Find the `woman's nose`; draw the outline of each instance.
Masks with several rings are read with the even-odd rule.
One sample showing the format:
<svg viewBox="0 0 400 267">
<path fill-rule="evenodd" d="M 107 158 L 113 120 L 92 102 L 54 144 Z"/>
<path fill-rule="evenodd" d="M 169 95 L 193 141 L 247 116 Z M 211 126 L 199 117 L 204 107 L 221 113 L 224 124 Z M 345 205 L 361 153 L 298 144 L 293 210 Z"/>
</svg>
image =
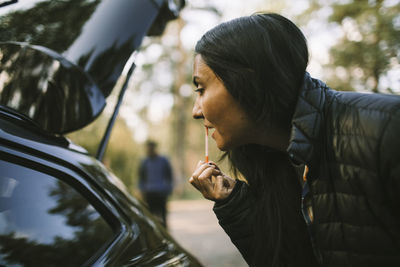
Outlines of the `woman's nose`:
<svg viewBox="0 0 400 267">
<path fill-rule="evenodd" d="M 198 104 L 198 100 L 196 100 L 193 107 L 192 111 L 192 115 L 194 119 L 199 119 L 203 118 L 203 116 L 200 105 Z"/>
</svg>

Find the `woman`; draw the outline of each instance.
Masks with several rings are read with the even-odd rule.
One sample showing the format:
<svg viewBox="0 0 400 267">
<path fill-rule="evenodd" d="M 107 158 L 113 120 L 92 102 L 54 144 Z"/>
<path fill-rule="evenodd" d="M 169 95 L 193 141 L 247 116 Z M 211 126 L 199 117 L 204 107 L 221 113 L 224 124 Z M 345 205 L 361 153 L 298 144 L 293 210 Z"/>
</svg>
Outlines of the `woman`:
<svg viewBox="0 0 400 267">
<path fill-rule="evenodd" d="M 248 183 L 229 177 L 222 173 L 215 163 L 199 162 L 189 182 L 207 198 L 215 202 L 214 210 L 220 223 L 249 265 L 254 266 L 400 266 L 400 133 L 400 96 L 338 92 L 329 88 L 321 81 L 311 78 L 307 72 L 308 52 L 305 38 L 301 32 L 291 21 L 277 14 L 255 14 L 221 24 L 207 32 L 196 45 L 193 75 L 197 96 L 193 111 L 193 118 L 203 119 L 205 127 L 214 130 L 212 136 L 220 150 L 225 151 L 236 175 L 243 175 Z M 301 174 L 305 169 L 304 180 Z"/>
</svg>

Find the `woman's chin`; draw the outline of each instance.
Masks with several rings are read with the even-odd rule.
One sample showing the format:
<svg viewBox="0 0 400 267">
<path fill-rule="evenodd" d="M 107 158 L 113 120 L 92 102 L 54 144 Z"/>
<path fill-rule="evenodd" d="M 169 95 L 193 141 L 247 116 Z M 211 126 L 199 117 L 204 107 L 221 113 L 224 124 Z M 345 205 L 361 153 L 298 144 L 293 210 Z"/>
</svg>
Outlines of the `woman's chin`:
<svg viewBox="0 0 400 267">
<path fill-rule="evenodd" d="M 219 150 L 225 152 L 236 148 L 240 146 L 248 144 L 249 143 L 239 142 L 221 142 L 221 140 L 217 140 L 219 141 L 216 141 L 216 145 Z"/>
<path fill-rule="evenodd" d="M 224 152 L 229 150 L 230 148 L 229 144 L 228 144 L 224 142 L 219 142 L 221 141 L 217 142 L 216 143 L 217 146 L 220 151 L 224 151 Z"/>
<path fill-rule="evenodd" d="M 232 141 L 232 139 L 222 138 L 222 136 L 214 134 L 213 137 L 217 147 L 220 151 L 224 151 L 225 152 L 231 150 L 235 145 Z"/>
<path fill-rule="evenodd" d="M 226 149 L 223 143 L 219 142 L 216 141 L 216 145 L 218 149 L 222 151 L 226 151 Z"/>
</svg>

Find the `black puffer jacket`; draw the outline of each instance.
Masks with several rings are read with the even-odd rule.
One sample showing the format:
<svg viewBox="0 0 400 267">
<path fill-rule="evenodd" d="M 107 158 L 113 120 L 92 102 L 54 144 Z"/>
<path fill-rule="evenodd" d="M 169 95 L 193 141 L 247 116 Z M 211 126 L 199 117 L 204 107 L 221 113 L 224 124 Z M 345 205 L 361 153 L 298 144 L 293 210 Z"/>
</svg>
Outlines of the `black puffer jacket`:
<svg viewBox="0 0 400 267">
<path fill-rule="evenodd" d="M 400 96 L 376 94 L 365 94 L 350 92 L 338 92 L 330 89 L 323 83 L 306 74 L 304 84 L 300 94 L 294 116 L 290 144 L 287 151 L 294 162 L 305 164 L 309 167 L 308 181 L 314 218 L 310 228 L 311 237 L 315 245 L 316 254 L 321 266 L 400 266 Z M 251 262 L 249 249 L 253 237 L 251 233 L 252 221 L 252 199 L 245 183 L 239 183 L 228 200 L 213 207 L 221 225 L 247 261 Z"/>
</svg>

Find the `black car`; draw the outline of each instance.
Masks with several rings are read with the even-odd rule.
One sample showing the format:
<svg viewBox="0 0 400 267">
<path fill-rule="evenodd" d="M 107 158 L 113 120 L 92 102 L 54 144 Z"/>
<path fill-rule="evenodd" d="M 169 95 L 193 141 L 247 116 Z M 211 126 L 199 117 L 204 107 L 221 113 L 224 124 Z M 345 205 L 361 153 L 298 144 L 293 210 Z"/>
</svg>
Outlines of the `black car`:
<svg viewBox="0 0 400 267">
<path fill-rule="evenodd" d="M 183 1 L 152 0 L 47 0 L 23 1 L 0 1 L 0 266 L 200 266 L 199 262 L 176 243 L 162 226 L 154 219 L 143 205 L 129 194 L 120 180 L 107 170 L 101 162 L 113 120 L 111 120 L 96 157 L 89 155 L 83 148 L 72 143 L 63 135 L 88 125 L 100 114 L 105 105 L 105 98 L 110 94 L 125 69 L 130 70 L 123 74 L 128 82 L 134 66 L 130 56 L 138 49 L 145 35 L 158 35 L 162 33 L 166 23 L 177 16 L 184 3 Z M 120 95 L 121 99 L 126 86 L 122 86 Z M 112 118 L 118 113 L 118 104 Z"/>
</svg>

